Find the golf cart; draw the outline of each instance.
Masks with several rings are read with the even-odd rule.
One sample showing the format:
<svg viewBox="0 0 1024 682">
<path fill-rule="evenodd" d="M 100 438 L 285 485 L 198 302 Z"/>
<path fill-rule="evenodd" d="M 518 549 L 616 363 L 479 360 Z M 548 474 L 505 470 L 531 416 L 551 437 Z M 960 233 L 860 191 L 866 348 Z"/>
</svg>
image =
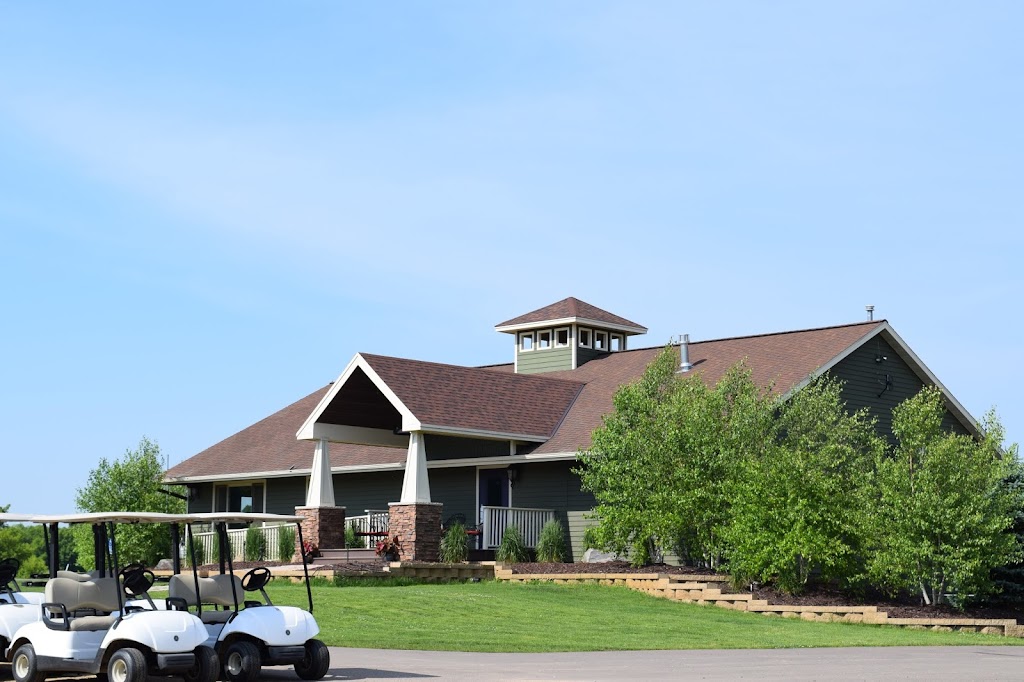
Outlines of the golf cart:
<svg viewBox="0 0 1024 682">
<path fill-rule="evenodd" d="M 23 626 L 15 632 L 6 655 L 16 682 L 41 682 L 50 673 L 106 674 L 111 682 L 144 682 L 148 675 L 181 676 L 188 682 L 214 682 L 220 669 L 215 650 L 203 645 L 209 636 L 202 622 L 188 611 L 184 603 L 170 599 L 159 609 L 148 594 L 154 575 L 137 563 L 118 568 L 116 526 L 127 523 L 159 523 L 174 524 L 188 522 L 184 515 L 123 512 L 55 516 L 38 516 L 30 520 L 55 526 L 59 523 L 92 525 L 97 566 L 101 577 L 85 579 L 81 576 L 56 576 L 47 581 L 37 621 Z M 51 561 L 51 575 L 56 573 Z"/>
<path fill-rule="evenodd" d="M 15 633 L 23 626 L 40 620 L 43 592 L 23 592 L 16 577 L 21 564 L 15 557 L 0 559 L 0 656 L 5 653 Z M 34 517 L 4 513 L 0 515 L 0 523 L 34 522 Z"/>
<path fill-rule="evenodd" d="M 301 517 L 259 513 L 228 513 L 196 514 L 191 515 L 193 522 L 210 523 L 217 539 L 220 574 L 198 579 L 198 590 L 189 576 L 173 575 L 168 586 L 171 599 L 179 599 L 196 608 L 209 634 L 207 645 L 215 648 L 223 666 L 222 678 L 231 682 L 251 682 L 257 678 L 263 665 L 293 665 L 297 675 L 303 680 L 320 680 L 327 672 L 331 661 L 327 646 L 316 637 L 320 630 L 312 614 L 313 607 L 307 566 L 303 563 L 309 611 L 297 607 L 274 605 L 264 588 L 272 576 L 266 567 L 251 568 L 239 579 L 234 573 L 227 524 L 270 522 L 295 523 L 298 527 L 298 538 L 301 546 Z M 190 543 L 195 566 L 194 543 Z"/>
</svg>

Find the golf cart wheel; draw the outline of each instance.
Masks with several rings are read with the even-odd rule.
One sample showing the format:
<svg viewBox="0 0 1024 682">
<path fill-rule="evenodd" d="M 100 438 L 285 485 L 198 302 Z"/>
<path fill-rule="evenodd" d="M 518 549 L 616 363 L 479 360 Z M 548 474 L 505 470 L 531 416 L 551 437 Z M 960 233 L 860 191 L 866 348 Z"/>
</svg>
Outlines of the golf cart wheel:
<svg viewBox="0 0 1024 682">
<path fill-rule="evenodd" d="M 38 670 L 37 662 L 35 652 L 31 644 L 24 644 L 17 649 L 12 659 L 11 671 L 14 678 L 17 682 L 43 682 L 45 675 Z"/>
<path fill-rule="evenodd" d="M 183 674 L 183 679 L 187 682 L 214 682 L 217 678 L 220 671 L 219 660 L 216 653 L 211 647 L 201 646 L 195 649 L 195 664 L 192 669 Z"/>
<path fill-rule="evenodd" d="M 229 682 L 253 682 L 259 675 L 261 668 L 261 660 L 258 647 L 250 641 L 241 640 L 228 645 L 223 662 L 223 679 Z"/>
<path fill-rule="evenodd" d="M 143 653 L 137 649 L 127 647 L 115 652 L 108 661 L 107 672 L 109 682 L 146 682 L 148 670 L 145 657 Z"/>
<path fill-rule="evenodd" d="M 330 662 L 330 656 L 328 648 L 321 640 L 311 639 L 305 643 L 305 655 L 302 661 L 294 664 L 295 673 L 303 680 L 318 680 L 324 677 L 329 670 Z"/>
</svg>

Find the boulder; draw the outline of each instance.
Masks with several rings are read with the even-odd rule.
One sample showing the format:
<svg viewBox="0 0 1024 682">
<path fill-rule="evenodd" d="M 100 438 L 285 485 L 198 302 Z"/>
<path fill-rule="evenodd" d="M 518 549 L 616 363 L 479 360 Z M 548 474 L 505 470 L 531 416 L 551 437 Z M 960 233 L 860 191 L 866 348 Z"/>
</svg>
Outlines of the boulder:
<svg viewBox="0 0 1024 682">
<path fill-rule="evenodd" d="M 602 552 L 592 548 L 585 551 L 582 558 L 583 563 L 606 563 L 620 560 L 619 556 L 613 553 Z"/>
</svg>

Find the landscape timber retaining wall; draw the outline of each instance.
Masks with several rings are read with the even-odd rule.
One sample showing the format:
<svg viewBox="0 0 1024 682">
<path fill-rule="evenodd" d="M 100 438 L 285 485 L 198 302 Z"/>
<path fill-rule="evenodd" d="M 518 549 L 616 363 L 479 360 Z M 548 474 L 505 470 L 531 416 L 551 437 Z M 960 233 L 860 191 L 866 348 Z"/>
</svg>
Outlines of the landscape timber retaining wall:
<svg viewBox="0 0 1024 682">
<path fill-rule="evenodd" d="M 748 593 L 732 593 L 725 591 L 729 587 L 728 579 L 718 575 L 690 575 L 634 573 L 516 574 L 497 563 L 494 568 L 494 578 L 499 581 L 522 582 L 540 581 L 564 584 L 591 584 L 620 585 L 658 597 L 690 603 L 715 605 L 722 608 L 759 613 L 765 616 L 825 622 L 844 622 L 886 625 L 916 629 L 974 632 L 1024 638 L 1024 627 L 1011 619 L 931 618 L 893 618 L 876 606 L 821 606 L 769 604 L 766 600 L 758 600 Z"/>
</svg>

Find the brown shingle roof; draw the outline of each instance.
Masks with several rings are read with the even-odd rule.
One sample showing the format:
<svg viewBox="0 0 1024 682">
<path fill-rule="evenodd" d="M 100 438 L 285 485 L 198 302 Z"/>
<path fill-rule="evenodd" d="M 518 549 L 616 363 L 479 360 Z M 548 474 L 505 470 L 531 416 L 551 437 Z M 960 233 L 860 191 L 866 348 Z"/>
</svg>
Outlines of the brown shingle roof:
<svg viewBox="0 0 1024 682">
<path fill-rule="evenodd" d="M 573 297 L 569 297 L 560 301 L 498 324 L 496 328 L 571 318 L 580 318 L 615 325 L 634 328 L 646 333 L 646 328 L 638 324 Z"/>
<path fill-rule="evenodd" d="M 689 343 L 689 358 L 693 366 L 692 372 L 701 375 L 709 385 L 715 384 L 731 366 L 745 358 L 755 382 L 763 387 L 773 383 L 776 392 L 784 394 L 884 322 L 875 321 L 834 327 Z M 601 418 L 612 410 L 612 398 L 618 387 L 638 378 L 663 348 L 650 348 L 608 354 L 586 363 L 576 370 L 554 372 L 549 376 L 570 376 L 586 383 L 586 387 L 574 404 L 558 432 L 534 451 L 538 453 L 572 452 L 589 446 L 592 431 L 602 424 Z"/>
<path fill-rule="evenodd" d="M 419 361 L 367 354 L 361 354 L 377 374 L 422 424 L 437 427 L 529 436 L 544 439 L 549 438 L 584 385 L 570 376 L 555 378 L 549 375 L 521 375 L 476 368 Z"/>
<path fill-rule="evenodd" d="M 295 433 L 329 389 L 328 385 L 214 445 L 169 469 L 165 475 L 166 479 L 229 475 L 243 473 L 288 471 L 290 469 L 309 470 L 312 465 L 314 442 L 296 440 Z M 332 466 L 400 463 L 405 461 L 406 453 L 404 449 L 348 444 L 332 443 L 328 449 Z"/>
<path fill-rule="evenodd" d="M 639 377 L 662 348 L 650 348 L 606 354 L 573 370 L 537 375 L 514 375 L 511 364 L 473 368 L 362 354 L 369 364 L 423 424 L 510 433 L 535 433 L 551 437 L 536 449 L 536 453 L 566 453 L 589 447 L 591 432 L 601 424 L 601 417 L 612 410 L 612 398 L 618 387 Z M 689 356 L 694 372 L 713 385 L 731 365 L 745 358 L 755 381 L 764 386 L 774 382 L 776 392 L 787 392 L 885 322 L 881 320 L 850 325 L 690 343 Z M 312 463 L 313 442 L 296 440 L 295 433 L 327 392 L 328 385 L 168 470 L 166 478 L 174 478 L 309 469 Z M 330 460 L 333 467 L 402 463 L 405 459 L 405 449 L 331 443 Z"/>
</svg>

